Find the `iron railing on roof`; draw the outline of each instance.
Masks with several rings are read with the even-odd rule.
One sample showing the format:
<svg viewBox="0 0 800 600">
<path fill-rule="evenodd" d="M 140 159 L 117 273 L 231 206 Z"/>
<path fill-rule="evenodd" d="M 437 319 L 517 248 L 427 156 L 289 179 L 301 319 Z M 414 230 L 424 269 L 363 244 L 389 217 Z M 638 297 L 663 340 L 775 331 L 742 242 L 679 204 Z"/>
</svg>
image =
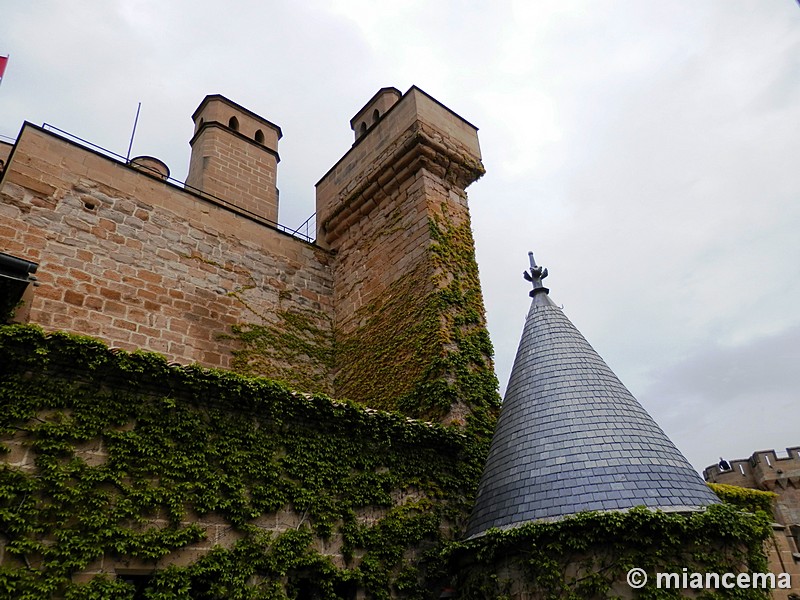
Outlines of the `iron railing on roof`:
<svg viewBox="0 0 800 600">
<path fill-rule="evenodd" d="M 218 205 L 243 215 L 252 220 L 256 221 L 299 239 L 309 243 L 314 243 L 316 235 L 316 212 L 308 218 L 298 227 L 293 228 L 268 219 L 235 205 L 224 199 L 189 185 L 182 181 L 167 175 L 164 180 L 200 196 Z M 130 159 L 64 130 L 47 123 L 43 123 L 42 128 L 64 138 L 89 148 L 117 162 L 127 166 L 131 165 Z"/>
</svg>

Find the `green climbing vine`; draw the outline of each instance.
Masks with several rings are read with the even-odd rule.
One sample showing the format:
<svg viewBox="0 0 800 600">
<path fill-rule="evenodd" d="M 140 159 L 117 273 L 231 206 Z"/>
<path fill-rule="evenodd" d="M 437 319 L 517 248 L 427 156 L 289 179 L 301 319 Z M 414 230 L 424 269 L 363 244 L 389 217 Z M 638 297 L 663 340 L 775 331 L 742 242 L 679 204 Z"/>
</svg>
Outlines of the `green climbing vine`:
<svg viewBox="0 0 800 600">
<path fill-rule="evenodd" d="M 381 408 L 400 411 L 410 416 L 464 425 L 468 419 L 486 431 L 490 431 L 499 405 L 498 384 L 492 363 L 493 349 L 485 324 L 483 304 L 469 219 L 457 224 L 446 203 L 442 203 L 440 210 L 429 219 L 428 227 L 431 240 L 426 259 L 391 284 L 378 301 L 362 308 L 355 317 L 364 324 L 348 336 L 336 335 L 337 372 L 335 386 L 338 396 L 351 398 Z"/>
<path fill-rule="evenodd" d="M 744 513 L 731 504 L 718 504 L 701 511 L 686 514 L 651 511 L 642 507 L 623 512 L 599 513 L 582 513 L 556 522 L 527 524 L 510 530 L 491 530 L 479 539 L 449 545 L 446 552 L 453 572 L 459 573 L 455 583 L 461 598 L 492 598 L 529 597 L 565 600 L 584 600 L 618 597 L 631 590 L 626 581 L 626 572 L 635 567 L 645 570 L 649 582 L 637 592 L 640 598 L 665 600 L 685 597 L 686 590 L 657 587 L 656 573 L 683 573 L 684 568 L 693 573 L 768 572 L 763 542 L 771 535 L 770 518 L 764 513 L 754 514 Z M 715 598 L 768 599 L 771 591 L 760 589 L 721 590 L 700 591 L 698 598 Z"/>
<path fill-rule="evenodd" d="M 277 320 L 274 324 L 264 320 L 260 323 L 243 323 L 232 326 L 230 333 L 220 336 L 229 339 L 237 339 L 241 347 L 233 351 L 233 361 L 231 367 L 237 372 L 248 375 L 267 375 L 271 378 L 283 381 L 297 389 L 315 392 L 331 392 L 329 372 L 334 366 L 333 337 L 328 317 L 319 313 L 280 310 L 276 312 Z M 322 328 L 318 323 L 328 321 L 328 327 Z"/>
<path fill-rule="evenodd" d="M 35 326 L 0 327 L 0 363 L 6 366 L 0 381 L 0 429 L 6 464 L 0 467 L 0 538 L 4 547 L 0 578 L 0 594 L 21 598 L 131 598 L 132 586 L 102 575 L 83 581 L 74 576 L 94 569 L 100 559 L 107 565 L 133 560 L 155 571 L 148 588 L 149 598 L 291 598 L 302 593 L 327 598 L 347 597 L 355 585 L 374 598 L 434 596 L 441 576 L 440 548 L 462 530 L 479 475 L 485 446 L 463 432 L 315 395 L 299 395 L 272 381 L 194 367 L 169 366 L 159 354 L 114 352 L 92 338 L 56 333 L 46 335 Z M 221 522 L 233 533 L 234 545 L 217 546 L 186 566 L 171 563 L 180 553 L 214 546 L 204 522 Z M 274 532 L 275 514 L 293 515 L 291 525 Z"/>
<path fill-rule="evenodd" d="M 732 485 L 709 483 L 708 486 L 719 498 L 725 502 L 733 505 L 744 511 L 755 513 L 761 511 L 769 515 L 772 515 L 773 504 L 778 495 L 776 493 L 752 489 L 744 488 Z"/>
</svg>

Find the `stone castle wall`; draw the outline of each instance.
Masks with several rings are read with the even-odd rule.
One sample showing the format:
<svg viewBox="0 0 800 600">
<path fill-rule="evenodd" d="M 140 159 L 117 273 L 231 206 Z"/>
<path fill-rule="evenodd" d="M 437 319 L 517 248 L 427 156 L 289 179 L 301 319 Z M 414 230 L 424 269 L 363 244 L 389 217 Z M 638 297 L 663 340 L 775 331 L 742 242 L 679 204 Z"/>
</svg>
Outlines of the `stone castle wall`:
<svg viewBox="0 0 800 600">
<path fill-rule="evenodd" d="M 307 243 L 285 234 L 270 223 L 277 218 L 276 164 L 280 128 L 221 96 L 207 96 L 196 111 L 189 176 L 185 189 L 26 123 L 0 183 L 0 250 L 37 263 L 40 282 L 21 317 L 46 328 L 96 336 L 116 347 L 157 351 L 172 361 L 232 369 L 282 380 L 304 391 L 322 391 L 385 408 L 397 408 L 393 401 L 434 380 L 456 381 L 456 375 L 431 364 L 455 348 L 454 323 L 462 330 L 486 330 L 464 189 L 483 173 L 476 128 L 417 88 L 403 95 L 379 93 L 362 111 L 374 113 L 375 122 L 317 185 L 317 243 Z M 458 260 L 443 261 L 442 236 L 458 229 Z M 469 362 L 491 372 L 491 351 L 487 342 Z M 435 295 L 455 285 L 450 295 L 453 311 Z M 458 281 L 467 262 L 471 280 L 463 285 Z M 431 416 L 431 410 L 408 410 L 415 416 Z M 453 294 L 469 294 L 469 301 L 453 299 Z M 470 316 L 454 317 L 458 310 L 468 310 Z"/>
<path fill-rule="evenodd" d="M 786 457 L 778 457 L 775 450 L 756 451 L 748 458 L 728 461 L 731 469 L 722 469 L 719 464 L 708 466 L 703 472 L 706 482 L 725 484 L 768 491 L 778 494 L 775 510 L 778 521 L 787 526 L 796 525 L 800 526 L 800 447 L 789 447 Z"/>
<path fill-rule="evenodd" d="M 13 588 L 16 597 L 124 597 L 98 587 L 131 575 L 144 576 L 163 593 L 183 597 L 247 597 L 255 595 L 296 598 L 436 597 L 446 582 L 433 551 L 458 534 L 476 484 L 482 458 L 473 439 L 456 430 L 317 396 L 296 393 L 265 379 L 167 364 L 155 354 L 114 352 L 95 340 L 23 327 L 0 329 L 0 388 L 0 488 L 5 508 L 0 539 L 0 563 L 6 576 L 0 582 L 0 595 Z"/>
<path fill-rule="evenodd" d="M 775 572 L 791 572 L 794 581 L 800 581 L 800 565 L 798 561 L 800 545 L 800 446 L 787 448 L 785 457 L 779 457 L 774 449 L 754 452 L 749 458 L 727 461 L 730 468 L 724 469 L 719 464 L 711 465 L 702 471 L 706 482 L 723 484 L 772 492 L 776 494 L 773 504 L 773 515 L 776 521 L 774 525 L 774 536 L 766 547 L 771 570 Z M 787 594 L 775 591 L 774 598 L 788 598 Z"/>
<path fill-rule="evenodd" d="M 335 386 L 346 397 L 374 402 L 384 408 L 397 408 L 393 400 L 413 393 L 419 386 L 438 378 L 458 378 L 446 369 L 432 370 L 430 365 L 456 345 L 443 291 L 461 276 L 461 270 L 469 265 L 473 246 L 465 188 L 483 174 L 476 128 L 417 88 L 413 88 L 398 100 L 395 89 L 378 95 L 359 112 L 377 117 L 366 133 L 356 132 L 356 141 L 349 152 L 317 183 L 317 206 L 318 240 L 335 253 L 333 304 L 339 347 L 348 348 L 348 359 L 336 365 Z M 458 243 L 469 248 L 469 254 L 449 263 L 436 254 L 445 252 L 442 236 L 461 229 L 465 234 L 445 250 L 456 253 Z M 480 293 L 477 281 L 457 285 L 456 294 Z M 478 300 L 475 325 L 484 327 L 482 300 Z M 477 361 L 491 366 L 490 351 Z"/>
<path fill-rule="evenodd" d="M 240 336 L 231 336 L 232 328 L 256 326 L 281 333 L 291 329 L 285 322 L 288 315 L 302 315 L 304 322 L 322 332 L 315 340 L 330 338 L 332 273 L 329 252 L 251 220 L 232 210 L 74 144 L 31 125 L 24 126 L 0 186 L 0 236 L 3 251 L 38 263 L 39 286 L 33 290 L 29 320 L 49 330 L 61 330 L 98 337 L 119 348 L 157 351 L 172 361 L 227 368 L 237 365 L 235 352 L 244 348 Z M 273 355 L 259 361 L 262 374 L 291 381 L 293 371 L 316 379 L 315 389 L 327 389 L 325 369 L 316 357 L 293 354 L 289 356 Z M 247 371 L 247 356 L 242 356 L 238 366 Z"/>
</svg>

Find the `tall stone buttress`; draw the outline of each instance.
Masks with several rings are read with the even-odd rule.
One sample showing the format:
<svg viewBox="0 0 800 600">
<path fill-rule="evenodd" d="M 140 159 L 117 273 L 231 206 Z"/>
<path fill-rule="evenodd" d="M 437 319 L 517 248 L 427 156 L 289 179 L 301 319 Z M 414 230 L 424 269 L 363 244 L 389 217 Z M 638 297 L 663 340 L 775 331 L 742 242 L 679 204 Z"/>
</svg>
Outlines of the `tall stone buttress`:
<svg viewBox="0 0 800 600">
<path fill-rule="evenodd" d="M 493 401 L 488 397 L 496 396 L 490 346 L 486 332 L 465 188 L 484 173 L 477 135 L 477 128 L 418 88 L 413 87 L 403 94 L 394 88 L 382 88 L 350 121 L 356 137 L 352 148 L 317 184 L 317 243 L 335 253 L 333 305 L 338 351 L 334 388 L 338 396 L 351 398 L 379 408 L 399 409 L 414 416 L 460 420 L 470 405 Z M 467 398 L 465 380 L 478 377 L 490 391 Z"/>
</svg>

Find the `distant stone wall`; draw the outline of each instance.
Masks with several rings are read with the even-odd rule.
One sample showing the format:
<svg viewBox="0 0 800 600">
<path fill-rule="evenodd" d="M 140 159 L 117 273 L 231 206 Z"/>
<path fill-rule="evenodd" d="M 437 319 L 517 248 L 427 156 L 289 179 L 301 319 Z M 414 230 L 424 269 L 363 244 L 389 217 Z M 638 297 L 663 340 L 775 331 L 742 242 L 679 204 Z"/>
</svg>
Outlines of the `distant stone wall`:
<svg viewBox="0 0 800 600">
<path fill-rule="evenodd" d="M 786 448 L 787 456 L 779 457 L 774 449 L 754 452 L 750 458 L 732 460 L 728 461 L 730 469 L 722 469 L 719 464 L 711 465 L 702 471 L 706 482 L 725 484 L 773 492 L 778 495 L 775 508 L 775 518 L 781 523 L 788 526 L 795 525 L 800 526 L 800 446 Z"/>
<path fill-rule="evenodd" d="M 49 330 L 62 330 L 99 337 L 119 348 L 153 350 L 174 361 L 258 372 L 311 390 L 330 391 L 328 376 L 332 318 L 331 303 L 332 276 L 328 252 L 246 218 L 237 213 L 60 138 L 31 125 L 25 125 L 0 186 L 0 248 L 4 251 L 41 264 L 37 273 L 41 285 L 34 290 L 29 319 Z"/>
</svg>

